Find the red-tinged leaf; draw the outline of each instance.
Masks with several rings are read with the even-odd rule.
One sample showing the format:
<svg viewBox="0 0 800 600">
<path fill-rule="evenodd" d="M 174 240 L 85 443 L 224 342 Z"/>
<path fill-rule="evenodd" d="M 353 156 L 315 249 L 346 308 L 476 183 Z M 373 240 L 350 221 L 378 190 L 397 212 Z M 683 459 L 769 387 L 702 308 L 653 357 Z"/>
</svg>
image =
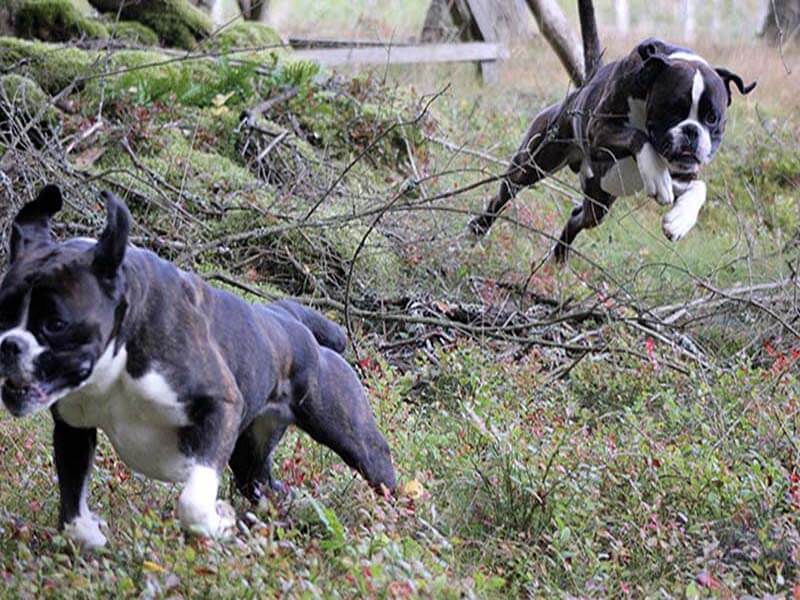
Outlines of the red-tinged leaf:
<svg viewBox="0 0 800 600">
<path fill-rule="evenodd" d="M 721 587 L 721 583 L 714 576 L 708 572 L 704 570 L 699 573 L 696 578 L 697 583 L 706 588 L 711 589 L 718 589 Z"/>
</svg>

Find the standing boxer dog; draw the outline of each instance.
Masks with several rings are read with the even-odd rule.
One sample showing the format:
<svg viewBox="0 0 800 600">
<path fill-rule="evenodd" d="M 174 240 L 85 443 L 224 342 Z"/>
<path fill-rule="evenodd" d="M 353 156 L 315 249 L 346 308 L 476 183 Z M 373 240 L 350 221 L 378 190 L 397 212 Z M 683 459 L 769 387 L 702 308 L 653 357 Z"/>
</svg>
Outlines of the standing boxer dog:
<svg viewBox="0 0 800 600">
<path fill-rule="evenodd" d="M 271 453 L 289 425 L 294 424 L 331 449 L 375 487 L 395 488 L 395 477 L 389 447 L 377 428 L 363 389 L 354 372 L 340 355 L 346 342 L 342 329 L 315 312 L 287 300 L 269 306 L 251 305 L 146 251 L 127 245 L 131 218 L 124 204 L 109 192 L 103 192 L 108 221 L 99 241 L 77 238 L 58 243 L 51 238 L 48 221 L 62 208 L 62 195 L 56 186 L 48 186 L 17 214 L 12 226 L 9 270 L 0 287 L 0 394 L 7 409 L 18 418 L 50 407 L 54 421 L 54 452 L 60 491 L 59 524 L 67 534 L 86 547 L 105 545 L 100 519 L 89 510 L 87 498 L 98 427 L 105 432 L 121 458 L 134 470 L 152 478 L 184 484 L 176 509 L 185 530 L 216 537 L 233 524 L 230 507 L 217 500 L 220 474 L 230 464 L 237 488 L 252 501 L 279 484 L 271 476 Z"/>
<path fill-rule="evenodd" d="M 587 84 L 568 95 L 565 100 L 546 109 L 535 118 L 496 195 L 483 213 L 468 224 L 472 234 L 479 237 L 485 234 L 506 204 L 524 187 L 529 186 L 567 166 L 579 175 L 584 196 L 582 206 L 575 208 L 554 250 L 555 258 L 560 262 L 566 260 L 571 243 L 581 230 L 594 227 L 600 223 L 617 197 L 631 195 L 642 189 L 661 204 L 672 207 L 662 220 L 663 232 L 669 240 L 676 241 L 684 237 L 695 224 L 706 197 L 706 185 L 698 178 L 701 167 L 711 160 L 720 145 L 726 122 L 726 110 L 731 101 L 730 83 L 734 84 L 743 95 L 755 88 L 755 83 L 746 86 L 738 75 L 722 68 L 713 68 L 702 58 L 689 50 L 655 39 L 649 39 L 639 44 L 625 59 L 602 66 Z"/>
</svg>

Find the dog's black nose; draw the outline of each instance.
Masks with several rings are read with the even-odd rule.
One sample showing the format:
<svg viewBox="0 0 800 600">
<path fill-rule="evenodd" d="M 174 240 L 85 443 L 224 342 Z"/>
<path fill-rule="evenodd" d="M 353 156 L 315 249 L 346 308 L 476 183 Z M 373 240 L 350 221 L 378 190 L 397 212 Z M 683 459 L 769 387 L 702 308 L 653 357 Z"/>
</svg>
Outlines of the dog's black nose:
<svg viewBox="0 0 800 600">
<path fill-rule="evenodd" d="M 697 143 L 700 133 L 699 128 L 693 125 L 686 125 L 683 132 L 687 139 L 689 143 L 693 146 Z"/>
<path fill-rule="evenodd" d="M 8 336 L 0 344 L 0 364 L 8 366 L 14 365 L 24 350 L 24 341 L 18 337 L 14 336 Z"/>
</svg>

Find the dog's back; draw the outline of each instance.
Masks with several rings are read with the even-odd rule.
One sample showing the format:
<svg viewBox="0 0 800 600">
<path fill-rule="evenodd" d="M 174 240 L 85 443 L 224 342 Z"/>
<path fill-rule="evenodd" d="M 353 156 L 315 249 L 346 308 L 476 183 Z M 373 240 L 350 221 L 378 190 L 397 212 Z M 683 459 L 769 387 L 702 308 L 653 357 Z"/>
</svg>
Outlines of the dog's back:
<svg viewBox="0 0 800 600">
<path fill-rule="evenodd" d="M 269 310 L 283 313 L 300 322 L 310 330 L 319 344 L 342 355 L 346 347 L 347 337 L 343 328 L 328 319 L 318 311 L 303 306 L 294 301 L 284 299 L 265 306 Z"/>
</svg>

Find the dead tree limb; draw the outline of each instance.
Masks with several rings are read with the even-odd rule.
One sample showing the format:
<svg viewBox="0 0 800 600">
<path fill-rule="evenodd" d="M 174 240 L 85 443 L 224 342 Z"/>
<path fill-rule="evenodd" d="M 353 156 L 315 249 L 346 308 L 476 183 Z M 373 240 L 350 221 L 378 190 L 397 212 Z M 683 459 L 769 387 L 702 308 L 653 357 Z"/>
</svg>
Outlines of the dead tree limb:
<svg viewBox="0 0 800 600">
<path fill-rule="evenodd" d="M 579 14 L 583 46 L 584 64 L 584 81 L 589 81 L 602 64 L 602 52 L 597 27 L 597 23 L 593 4 L 591 0 L 578 0 Z"/>
<path fill-rule="evenodd" d="M 555 0 L 526 0 L 529 7 L 533 13 L 542 34 L 556 53 L 576 87 L 580 87 L 585 81 L 585 71 L 580 47 L 571 29 L 563 12 Z"/>
</svg>

